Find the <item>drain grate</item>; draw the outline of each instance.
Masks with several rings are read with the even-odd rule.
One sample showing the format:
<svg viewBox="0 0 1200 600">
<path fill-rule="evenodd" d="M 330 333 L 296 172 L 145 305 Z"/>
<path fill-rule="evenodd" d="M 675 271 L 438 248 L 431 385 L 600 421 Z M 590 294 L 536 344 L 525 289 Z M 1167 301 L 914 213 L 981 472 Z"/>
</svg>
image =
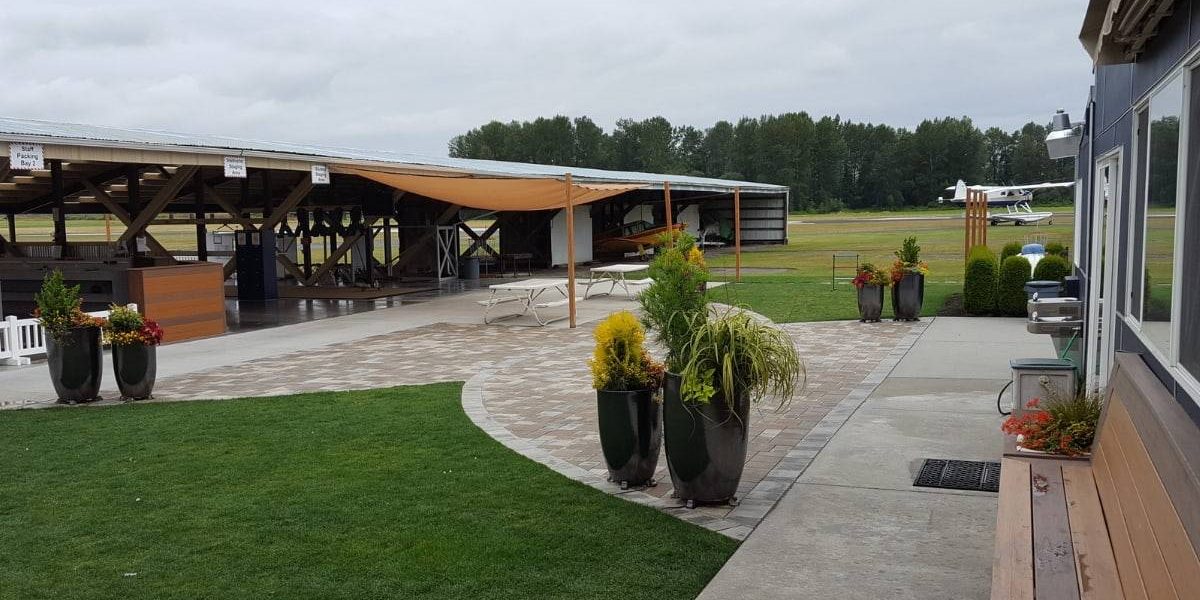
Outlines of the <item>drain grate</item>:
<svg viewBox="0 0 1200 600">
<path fill-rule="evenodd" d="M 919 487 L 998 492 L 999 486 L 1000 462 L 935 459 L 926 459 L 913 485 Z"/>
</svg>

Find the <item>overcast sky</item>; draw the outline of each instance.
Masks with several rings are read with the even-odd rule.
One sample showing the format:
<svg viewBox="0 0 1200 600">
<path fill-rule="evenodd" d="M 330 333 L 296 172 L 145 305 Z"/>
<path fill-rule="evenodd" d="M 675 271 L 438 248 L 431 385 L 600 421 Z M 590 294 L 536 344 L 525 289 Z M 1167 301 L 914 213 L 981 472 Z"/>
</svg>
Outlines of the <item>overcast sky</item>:
<svg viewBox="0 0 1200 600">
<path fill-rule="evenodd" d="M 588 115 L 608 131 L 617 118 L 663 115 L 673 123 L 707 127 L 717 120 L 791 111 L 912 127 L 924 117 L 970 115 L 978 125 L 1014 128 L 1030 120 L 1047 123 L 1055 108 L 1067 108 L 1078 121 L 1091 80 L 1090 62 L 1077 40 L 1086 0 L 721 0 L 582 2 L 537 0 L 358 2 L 352 0 L 200 2 L 41 1 L 4 3 L 0 16 L 0 115 L 415 152 L 444 155 L 450 137 L 491 120 L 527 119 L 557 114 Z"/>
</svg>

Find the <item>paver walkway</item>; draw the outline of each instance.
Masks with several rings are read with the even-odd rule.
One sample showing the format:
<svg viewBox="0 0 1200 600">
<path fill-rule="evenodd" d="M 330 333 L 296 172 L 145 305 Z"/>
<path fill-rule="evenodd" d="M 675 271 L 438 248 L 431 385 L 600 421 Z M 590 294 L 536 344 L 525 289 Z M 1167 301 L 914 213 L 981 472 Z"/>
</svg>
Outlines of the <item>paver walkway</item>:
<svg viewBox="0 0 1200 600">
<path fill-rule="evenodd" d="M 302 392 L 362 389 L 447 381 L 468 381 L 463 403 L 471 417 L 489 433 L 523 453 L 577 479 L 613 493 L 626 493 L 630 499 L 662 508 L 685 519 L 738 538 L 744 538 L 792 484 L 841 423 L 912 344 L 924 324 L 885 323 L 867 326 L 854 321 L 781 325 L 795 341 L 809 372 L 805 387 L 781 410 L 770 399 L 752 411 L 747 465 L 739 488 L 740 504 L 684 509 L 670 494 L 672 488 L 664 456 L 659 460 L 659 486 L 626 492 L 607 482 L 596 426 L 595 398 L 586 362 L 593 345 L 590 325 L 575 330 L 440 323 L 164 378 L 156 385 L 156 399 L 164 401 L 279 395 Z"/>
</svg>

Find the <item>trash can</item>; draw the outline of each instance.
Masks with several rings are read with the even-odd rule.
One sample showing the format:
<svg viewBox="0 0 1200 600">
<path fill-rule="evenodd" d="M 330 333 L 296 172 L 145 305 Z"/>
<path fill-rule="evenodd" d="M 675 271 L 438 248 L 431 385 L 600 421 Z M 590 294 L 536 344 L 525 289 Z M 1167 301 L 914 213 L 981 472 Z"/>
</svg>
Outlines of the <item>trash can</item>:
<svg viewBox="0 0 1200 600">
<path fill-rule="evenodd" d="M 1031 281 L 1027 282 L 1024 288 L 1028 295 L 1028 299 L 1033 299 L 1036 294 L 1039 299 L 1058 298 L 1060 293 L 1061 285 L 1059 281 L 1052 281 L 1045 280 L 1041 281 Z"/>
<path fill-rule="evenodd" d="M 1036 398 L 1046 401 L 1054 397 L 1066 399 L 1075 396 L 1077 379 L 1075 367 L 1070 360 L 1053 358 L 1024 358 L 1010 360 L 1010 367 L 1012 371 L 1013 387 L 1014 415 L 1024 409 L 1029 400 Z"/>
<path fill-rule="evenodd" d="M 480 259 L 476 256 L 461 258 L 459 274 L 460 279 L 469 280 L 479 280 L 480 276 Z"/>
</svg>

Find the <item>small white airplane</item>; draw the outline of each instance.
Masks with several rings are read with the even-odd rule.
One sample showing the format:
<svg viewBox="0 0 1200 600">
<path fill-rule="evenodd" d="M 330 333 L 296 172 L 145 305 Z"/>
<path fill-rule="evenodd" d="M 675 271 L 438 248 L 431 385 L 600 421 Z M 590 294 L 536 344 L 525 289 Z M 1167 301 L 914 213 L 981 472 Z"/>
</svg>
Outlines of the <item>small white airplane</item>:
<svg viewBox="0 0 1200 600">
<path fill-rule="evenodd" d="M 954 204 L 965 204 L 968 189 L 986 192 L 988 207 L 1004 207 L 1007 211 L 1003 213 L 988 211 L 988 217 L 991 225 L 997 225 L 1003 222 L 1011 222 L 1017 226 L 1045 221 L 1052 224 L 1053 213 L 1048 211 L 1034 211 L 1030 204 L 1035 190 L 1062 188 L 1071 188 L 1075 182 L 1059 182 L 1006 186 L 982 185 L 967 185 L 960 179 L 955 186 L 946 187 L 946 191 L 954 191 L 954 197 L 949 199 L 939 198 L 939 202 L 949 201 Z"/>
</svg>

